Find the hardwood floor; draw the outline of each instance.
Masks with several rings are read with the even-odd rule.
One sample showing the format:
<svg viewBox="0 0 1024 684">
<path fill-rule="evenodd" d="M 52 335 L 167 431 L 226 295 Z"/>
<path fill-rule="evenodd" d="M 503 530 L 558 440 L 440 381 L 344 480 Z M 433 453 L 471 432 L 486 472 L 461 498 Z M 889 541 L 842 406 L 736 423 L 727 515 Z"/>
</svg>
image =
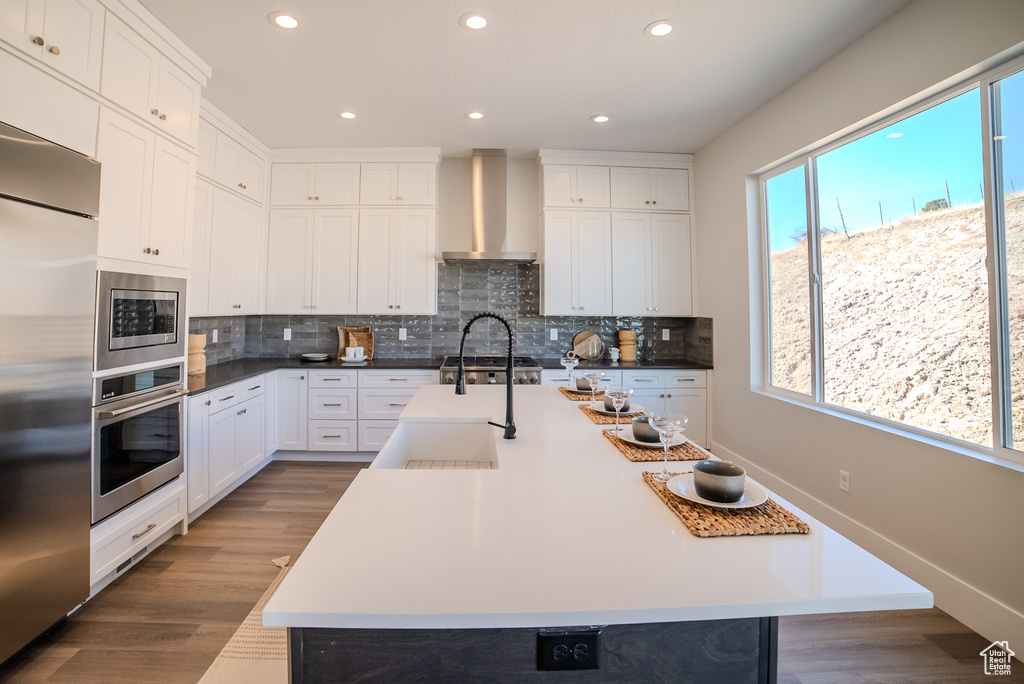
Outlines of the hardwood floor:
<svg viewBox="0 0 1024 684">
<path fill-rule="evenodd" d="M 296 559 L 363 464 L 273 462 L 192 524 L 187 535 L 174 537 L 89 602 L 27 652 L 0 671 L 0 681 L 82 684 L 196 683 L 280 571 L 269 560 L 286 554 Z"/>
<path fill-rule="evenodd" d="M 0 682 L 20 683 L 37 682 L 85 684 L 196 683 L 279 571 L 269 560 L 286 554 L 296 558 L 360 469 L 361 464 L 273 462 L 194 523 L 187 536 L 172 538 L 0 672 Z M 779 684 L 956 684 L 987 681 L 1024 682 L 1024 663 L 1015 660 L 1011 677 L 986 678 L 979 653 L 989 642 L 937 608 L 932 610 L 789 617 L 780 618 Z"/>
</svg>

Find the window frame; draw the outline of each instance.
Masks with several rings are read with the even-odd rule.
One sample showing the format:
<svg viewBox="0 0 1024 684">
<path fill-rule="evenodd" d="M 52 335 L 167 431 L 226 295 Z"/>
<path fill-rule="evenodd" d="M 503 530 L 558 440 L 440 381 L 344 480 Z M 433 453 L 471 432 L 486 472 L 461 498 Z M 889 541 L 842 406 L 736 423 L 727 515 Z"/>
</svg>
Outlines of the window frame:
<svg viewBox="0 0 1024 684">
<path fill-rule="evenodd" d="M 1024 442 L 1017 451 L 1005 445 L 1012 443 L 1012 406 L 1009 400 L 1010 358 L 1006 288 L 1005 233 L 1001 198 L 996 197 L 999 155 L 992 137 L 993 116 L 999 115 L 993 85 L 997 82 L 1024 70 L 1024 56 L 1019 56 L 952 84 L 912 98 L 765 168 L 750 177 L 757 184 L 759 233 L 762 273 L 759 284 L 761 291 L 761 349 L 751 351 L 760 361 L 762 371 L 751 390 L 764 395 L 1019 471 L 1024 473 Z M 986 241 L 986 268 L 988 280 L 990 355 L 989 368 L 992 410 L 992 447 L 986 447 L 921 428 L 824 402 L 824 346 L 820 240 L 818 217 L 817 157 L 975 89 L 979 92 L 980 124 Z M 805 182 L 808 222 L 808 274 L 811 335 L 811 394 L 804 394 L 772 385 L 772 332 L 770 246 L 767 219 L 767 181 L 801 166 L 805 168 Z"/>
</svg>

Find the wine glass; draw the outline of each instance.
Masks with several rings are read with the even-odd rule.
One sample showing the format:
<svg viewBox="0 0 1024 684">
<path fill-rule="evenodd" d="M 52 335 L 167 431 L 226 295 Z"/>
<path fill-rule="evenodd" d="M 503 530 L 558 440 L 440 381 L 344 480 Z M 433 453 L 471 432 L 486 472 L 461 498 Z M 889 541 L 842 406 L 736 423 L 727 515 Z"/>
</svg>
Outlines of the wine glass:
<svg viewBox="0 0 1024 684">
<path fill-rule="evenodd" d="M 583 375 L 585 379 L 587 379 L 590 384 L 592 393 L 592 402 L 596 400 L 596 392 L 600 379 L 604 377 L 605 373 L 599 370 L 590 368 L 585 370 Z"/>
<path fill-rule="evenodd" d="M 669 445 L 676 436 L 684 431 L 688 420 L 687 416 L 681 415 L 667 415 L 663 416 L 656 416 L 651 419 L 652 426 L 658 431 L 660 440 L 664 446 L 664 464 L 663 471 L 658 474 L 654 474 L 653 478 L 662 482 L 667 482 L 671 477 L 667 467 Z"/>
<path fill-rule="evenodd" d="M 572 389 L 573 379 L 573 371 L 579 362 L 579 358 L 570 350 L 566 355 L 560 359 L 560 364 L 568 371 L 568 381 L 567 388 Z"/>
<path fill-rule="evenodd" d="M 616 388 L 610 388 L 606 390 L 606 397 L 610 398 L 615 409 L 616 413 L 616 417 L 615 436 L 618 437 L 619 433 L 619 420 L 620 412 L 626 401 L 630 398 L 633 393 L 633 389 L 624 386 L 620 386 Z"/>
</svg>

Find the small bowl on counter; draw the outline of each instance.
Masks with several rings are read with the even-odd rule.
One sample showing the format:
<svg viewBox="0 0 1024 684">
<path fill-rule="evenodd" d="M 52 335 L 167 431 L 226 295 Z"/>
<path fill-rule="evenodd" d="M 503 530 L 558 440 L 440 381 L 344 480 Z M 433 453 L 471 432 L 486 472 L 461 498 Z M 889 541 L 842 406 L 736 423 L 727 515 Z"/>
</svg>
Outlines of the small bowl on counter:
<svg viewBox="0 0 1024 684">
<path fill-rule="evenodd" d="M 745 484 L 745 468 L 728 461 L 705 460 L 694 463 L 693 470 L 693 483 L 697 495 L 707 500 L 722 503 L 733 503 L 739 501 L 743 497 Z"/>
<path fill-rule="evenodd" d="M 660 441 L 659 432 L 653 427 L 649 415 L 640 415 L 632 418 L 631 425 L 633 436 L 637 441 L 656 443 Z"/>
</svg>

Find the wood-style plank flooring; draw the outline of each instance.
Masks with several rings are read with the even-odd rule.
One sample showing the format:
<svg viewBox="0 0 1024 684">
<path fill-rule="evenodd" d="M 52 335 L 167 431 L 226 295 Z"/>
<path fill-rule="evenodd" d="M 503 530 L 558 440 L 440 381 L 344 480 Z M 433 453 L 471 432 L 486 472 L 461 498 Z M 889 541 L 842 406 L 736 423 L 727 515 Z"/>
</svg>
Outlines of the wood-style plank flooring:
<svg viewBox="0 0 1024 684">
<path fill-rule="evenodd" d="M 86 684 L 154 683 L 195 684 L 279 571 L 269 560 L 284 554 L 296 558 L 362 466 L 358 464 L 274 462 L 195 522 L 186 536 L 172 538 L 0 672 L 0 682 L 20 683 L 35 682 Z M 979 653 L 989 642 L 937 608 L 932 610 L 789 617 L 780 618 L 779 684 L 961 684 L 987 681 L 1024 682 L 1024 664 L 1015 660 L 1012 677 L 985 677 Z"/>
</svg>

